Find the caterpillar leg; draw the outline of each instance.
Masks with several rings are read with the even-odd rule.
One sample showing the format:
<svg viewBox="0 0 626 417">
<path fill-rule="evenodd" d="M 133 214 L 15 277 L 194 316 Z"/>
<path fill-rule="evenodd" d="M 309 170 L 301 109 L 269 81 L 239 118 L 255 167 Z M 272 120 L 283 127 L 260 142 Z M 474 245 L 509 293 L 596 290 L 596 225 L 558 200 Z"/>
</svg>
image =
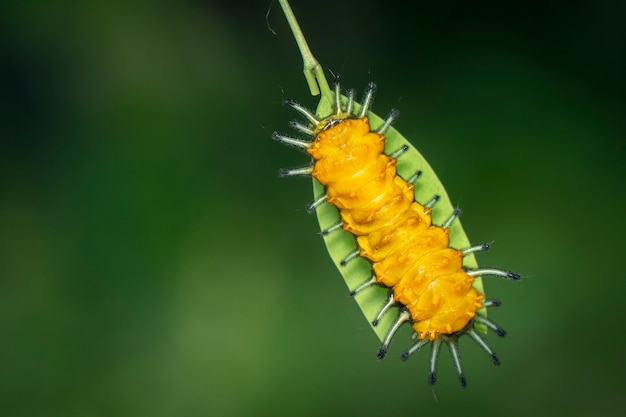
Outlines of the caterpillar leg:
<svg viewBox="0 0 626 417">
<path fill-rule="evenodd" d="M 302 176 L 311 176 L 313 169 L 313 165 L 309 164 L 304 166 L 293 168 L 284 168 L 279 171 L 279 177 Z"/>
<path fill-rule="evenodd" d="M 335 109 L 335 116 L 341 116 L 345 114 L 352 114 L 353 107 L 355 94 L 356 94 L 354 89 L 348 90 L 347 95 L 348 99 L 344 109 L 344 107 L 342 104 L 341 91 L 340 87 L 341 79 L 340 75 L 335 75 L 334 78 L 335 83 L 334 84 L 335 101 L 334 105 Z"/>
<path fill-rule="evenodd" d="M 465 272 L 470 276 L 492 275 L 505 277 L 505 278 L 516 281 L 521 279 L 521 275 L 510 271 L 503 270 L 492 268 L 484 268 L 486 269 L 468 270 Z"/>
<path fill-rule="evenodd" d="M 372 82 L 370 82 L 367 87 L 366 89 L 364 98 L 362 103 L 362 107 L 361 111 L 357 117 L 362 118 L 366 116 L 368 112 L 372 102 L 374 92 L 376 88 L 376 84 Z"/>
<path fill-rule="evenodd" d="M 290 99 L 283 100 L 283 104 L 295 110 L 306 118 L 313 126 L 317 126 L 321 121 L 314 113 L 298 103 L 294 100 Z"/>
<path fill-rule="evenodd" d="M 441 227 L 444 228 L 449 228 L 453 222 L 453 221 L 459 217 L 462 212 L 463 211 L 459 208 L 455 208 L 450 216 L 444 223 Z"/>
<path fill-rule="evenodd" d="M 386 355 L 389 346 L 393 337 L 398 330 L 401 326 L 403 324 L 410 321 L 410 314 L 406 308 L 402 308 L 398 317 L 388 332 L 377 354 L 378 359 L 383 359 Z"/>
<path fill-rule="evenodd" d="M 358 286 L 353 290 L 350 291 L 349 294 L 352 298 L 353 297 L 358 293 L 365 289 L 377 284 L 378 284 L 378 282 L 375 275 L 373 273 L 371 277 L 368 281 L 364 282 Z"/>
<path fill-rule="evenodd" d="M 477 342 L 480 347 L 490 356 L 492 360 L 495 365 L 500 365 L 501 363 L 499 359 L 494 352 L 486 342 L 484 339 L 475 329 L 472 328 L 467 331 L 467 333 L 473 340 Z"/>
<path fill-rule="evenodd" d="M 393 293 L 393 290 L 389 290 L 387 302 L 385 303 L 375 318 L 372 322 L 372 326 L 377 326 L 380 321 L 382 317 L 392 306 L 396 304 Z"/>
<path fill-rule="evenodd" d="M 419 339 L 418 342 L 417 342 L 404 352 L 400 355 L 401 360 L 406 361 L 413 353 L 417 352 L 425 345 L 431 341 L 427 338 L 423 338 L 425 339 Z M 412 335 L 416 336 L 416 332 Z"/>
<path fill-rule="evenodd" d="M 278 132 L 273 132 L 272 137 L 275 140 L 283 144 L 294 147 L 299 148 L 304 150 L 309 148 L 311 142 L 300 139 L 287 136 L 282 134 Z"/>
<path fill-rule="evenodd" d="M 327 201 L 327 194 L 325 193 L 319 197 L 315 200 L 307 205 L 305 208 L 308 213 L 313 213 L 316 209 L 318 207 Z"/>
<path fill-rule="evenodd" d="M 436 371 L 438 359 L 440 351 L 440 347 L 442 342 L 442 338 L 438 338 L 433 341 L 431 346 L 431 350 L 429 362 L 429 370 L 428 383 L 433 386 L 436 382 Z"/>
<path fill-rule="evenodd" d="M 343 259 L 340 262 L 340 266 L 342 266 L 342 267 L 347 265 L 347 263 L 356 258 L 359 257 L 360 253 L 360 251 L 357 247 L 357 249 L 350 253 Z"/>
<path fill-rule="evenodd" d="M 423 172 L 421 170 L 417 170 L 412 176 L 407 179 L 407 182 L 411 184 L 415 183 L 416 180 L 420 178 Z"/>
<path fill-rule="evenodd" d="M 463 252 L 463 256 L 467 255 L 467 254 L 481 251 L 485 251 L 489 249 L 490 249 L 490 244 L 486 243 L 482 243 L 484 244 L 477 245 L 466 249 L 461 252 Z"/>
<path fill-rule="evenodd" d="M 463 372 L 462 366 L 459 354 L 458 345 L 458 339 L 453 337 L 453 340 L 448 341 L 447 344 L 449 348 L 457 373 L 461 387 L 466 388 L 467 382 Z"/>
<path fill-rule="evenodd" d="M 439 201 L 441 197 L 438 194 L 434 196 L 425 204 L 424 203 L 424 207 L 431 208 Z"/>
<path fill-rule="evenodd" d="M 399 111 L 396 109 L 391 109 L 389 114 L 383 124 L 383 125 L 378 128 L 376 132 L 379 134 L 384 134 L 391 125 L 399 115 Z M 397 151 L 392 154 L 388 156 L 395 158 L 409 149 L 409 148 L 406 144 L 400 148 L 401 152 L 397 153 Z"/>
<path fill-rule="evenodd" d="M 484 300 L 483 303 L 483 307 L 496 307 L 501 305 L 501 301 L 496 299 L 491 299 L 487 300 Z"/>
<path fill-rule="evenodd" d="M 474 318 L 475 321 L 479 323 L 483 324 L 498 334 L 498 336 L 503 337 L 506 335 L 506 331 L 500 327 L 491 320 L 477 314 Z"/>
<path fill-rule="evenodd" d="M 314 135 L 314 131 L 311 127 L 310 125 L 306 126 L 302 124 L 295 120 L 293 120 L 289 122 L 289 126 L 300 132 L 305 134 L 309 136 L 313 136 Z"/>
<path fill-rule="evenodd" d="M 328 235 L 333 232 L 337 230 L 339 230 L 343 228 L 343 223 L 341 220 L 333 225 L 321 231 L 321 234 L 324 236 Z"/>
</svg>

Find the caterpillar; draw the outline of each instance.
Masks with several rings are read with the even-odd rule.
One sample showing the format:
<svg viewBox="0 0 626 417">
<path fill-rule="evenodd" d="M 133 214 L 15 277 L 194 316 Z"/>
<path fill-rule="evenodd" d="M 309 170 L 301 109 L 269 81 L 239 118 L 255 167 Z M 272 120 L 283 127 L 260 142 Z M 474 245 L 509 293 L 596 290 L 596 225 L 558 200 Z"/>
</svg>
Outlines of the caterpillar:
<svg viewBox="0 0 626 417">
<path fill-rule="evenodd" d="M 385 357 L 392 340 L 403 324 L 410 324 L 415 342 L 400 355 L 404 361 L 430 342 L 428 383 L 434 385 L 437 379 L 436 369 L 441 345 L 446 344 L 450 351 L 461 387 L 467 386 L 458 348 L 459 337 L 466 335 L 475 341 L 489 356 L 495 365 L 500 365 L 500 360 L 481 334 L 490 329 L 502 338 L 507 332 L 487 317 L 486 308 L 501 305 L 499 300 L 486 298 L 479 278 L 484 275 L 500 276 L 512 280 L 520 280 L 519 274 L 497 268 L 477 268 L 473 254 L 490 249 L 488 243 L 460 248 L 451 246 L 451 231 L 456 224 L 457 234 L 465 235 L 458 224 L 459 209 L 453 209 L 441 223 L 433 222 L 433 210 L 443 195 L 436 193 L 421 203 L 416 199 L 423 171 L 419 169 L 403 176 L 398 174 L 397 165 L 402 158 L 410 156 L 410 145 L 401 141 L 398 149 L 390 150 L 386 146 L 387 133 L 400 113 L 395 109 L 373 129 L 370 119 L 381 120 L 370 111 L 375 89 L 373 82 L 368 85 L 361 103 L 356 103 L 354 89 L 343 96 L 339 77 L 335 77 L 334 89 L 331 93 L 318 65 L 309 68 L 322 89 L 322 98 L 328 102 L 315 113 L 292 99 L 284 100 L 284 104 L 297 112 L 304 121 L 294 120 L 289 125 L 299 133 L 296 137 L 274 132 L 271 137 L 278 142 L 304 150 L 311 156 L 312 163 L 300 167 L 280 170 L 281 177 L 308 176 L 314 178 L 315 200 L 306 207 L 309 212 L 317 211 L 324 238 L 331 255 L 341 254 L 337 264 L 349 285 L 360 275 L 349 270 L 355 263 L 366 263 L 369 274 L 350 289 L 350 296 L 359 297 L 382 287 L 387 293 L 382 297 L 376 296 L 370 298 L 380 302 L 370 323 L 377 329 L 385 319 L 385 330 L 377 355 L 380 360 Z M 286 1 L 280 0 L 289 21 L 291 10 L 285 8 Z M 292 30 L 299 31 L 295 19 L 291 13 Z M 335 212 L 329 216 L 322 215 L 328 207 Z M 333 223 L 324 225 L 323 218 L 334 218 Z"/>
</svg>

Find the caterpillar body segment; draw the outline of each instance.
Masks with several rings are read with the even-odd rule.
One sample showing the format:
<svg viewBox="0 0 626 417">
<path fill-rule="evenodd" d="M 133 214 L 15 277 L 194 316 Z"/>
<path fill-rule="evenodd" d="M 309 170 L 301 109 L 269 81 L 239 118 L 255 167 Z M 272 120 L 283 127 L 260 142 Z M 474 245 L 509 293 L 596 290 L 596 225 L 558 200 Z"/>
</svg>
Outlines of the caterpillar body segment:
<svg viewBox="0 0 626 417">
<path fill-rule="evenodd" d="M 300 113 L 308 124 L 293 122 L 292 126 L 307 137 L 300 139 L 275 133 L 274 138 L 288 145 L 301 147 L 308 142 L 307 152 L 313 157 L 312 175 L 315 201 L 309 208 L 316 211 L 326 246 L 354 296 L 382 342 L 377 356 L 382 359 L 386 354 L 394 335 L 403 324 L 409 323 L 417 337 L 417 342 L 402 354 L 403 361 L 427 344 L 431 344 L 429 383 L 436 382 L 436 365 L 441 343 L 448 344 L 462 387 L 466 385 L 457 344 L 458 337 L 467 334 L 493 358 L 497 358 L 479 333 L 486 333 L 488 328 L 503 336 L 505 332 L 486 317 L 486 307 L 500 305 L 496 300 L 486 302 L 480 276 L 481 272 L 518 279 L 520 275 L 493 269 L 479 270 L 474 253 L 490 248 L 488 244 L 471 246 L 458 219 L 460 210 L 452 205 L 442 185 L 428 164 L 415 148 L 393 128 L 392 123 L 399 114 L 395 109 L 384 120 L 369 111 L 375 88 L 373 82 L 368 85 L 361 106 L 355 101 L 353 91 L 347 97 L 341 96 L 338 80 L 335 85 L 334 100 L 322 100 L 315 114 L 292 100 L 285 100 L 286 104 Z"/>
</svg>

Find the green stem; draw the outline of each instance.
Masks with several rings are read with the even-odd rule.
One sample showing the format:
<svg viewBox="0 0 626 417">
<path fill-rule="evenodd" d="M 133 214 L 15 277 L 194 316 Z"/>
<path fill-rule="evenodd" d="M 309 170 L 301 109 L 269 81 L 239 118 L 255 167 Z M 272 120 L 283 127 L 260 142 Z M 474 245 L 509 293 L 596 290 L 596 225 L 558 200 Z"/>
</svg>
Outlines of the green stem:
<svg viewBox="0 0 626 417">
<path fill-rule="evenodd" d="M 328 83 L 324 74 L 323 69 L 310 50 L 305 38 L 294 14 L 287 0 L 278 0 L 281 6 L 289 24 L 298 46 L 303 60 L 304 67 L 303 71 L 308 84 L 310 91 L 313 96 L 319 95 L 321 90 L 322 100 L 332 100 L 333 95 Z"/>
</svg>

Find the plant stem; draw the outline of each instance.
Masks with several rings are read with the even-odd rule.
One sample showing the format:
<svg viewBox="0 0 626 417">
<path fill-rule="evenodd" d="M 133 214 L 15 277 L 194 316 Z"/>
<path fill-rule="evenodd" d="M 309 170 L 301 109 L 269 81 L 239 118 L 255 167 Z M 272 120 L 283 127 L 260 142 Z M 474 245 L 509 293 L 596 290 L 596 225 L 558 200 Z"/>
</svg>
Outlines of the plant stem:
<svg viewBox="0 0 626 417">
<path fill-rule="evenodd" d="M 332 100 L 332 93 L 323 71 L 323 69 L 310 50 L 305 38 L 294 14 L 287 0 L 278 0 L 289 24 L 300 51 L 303 61 L 304 67 L 303 71 L 308 84 L 310 91 L 313 96 L 319 95 L 321 90 L 322 100 Z"/>
</svg>

